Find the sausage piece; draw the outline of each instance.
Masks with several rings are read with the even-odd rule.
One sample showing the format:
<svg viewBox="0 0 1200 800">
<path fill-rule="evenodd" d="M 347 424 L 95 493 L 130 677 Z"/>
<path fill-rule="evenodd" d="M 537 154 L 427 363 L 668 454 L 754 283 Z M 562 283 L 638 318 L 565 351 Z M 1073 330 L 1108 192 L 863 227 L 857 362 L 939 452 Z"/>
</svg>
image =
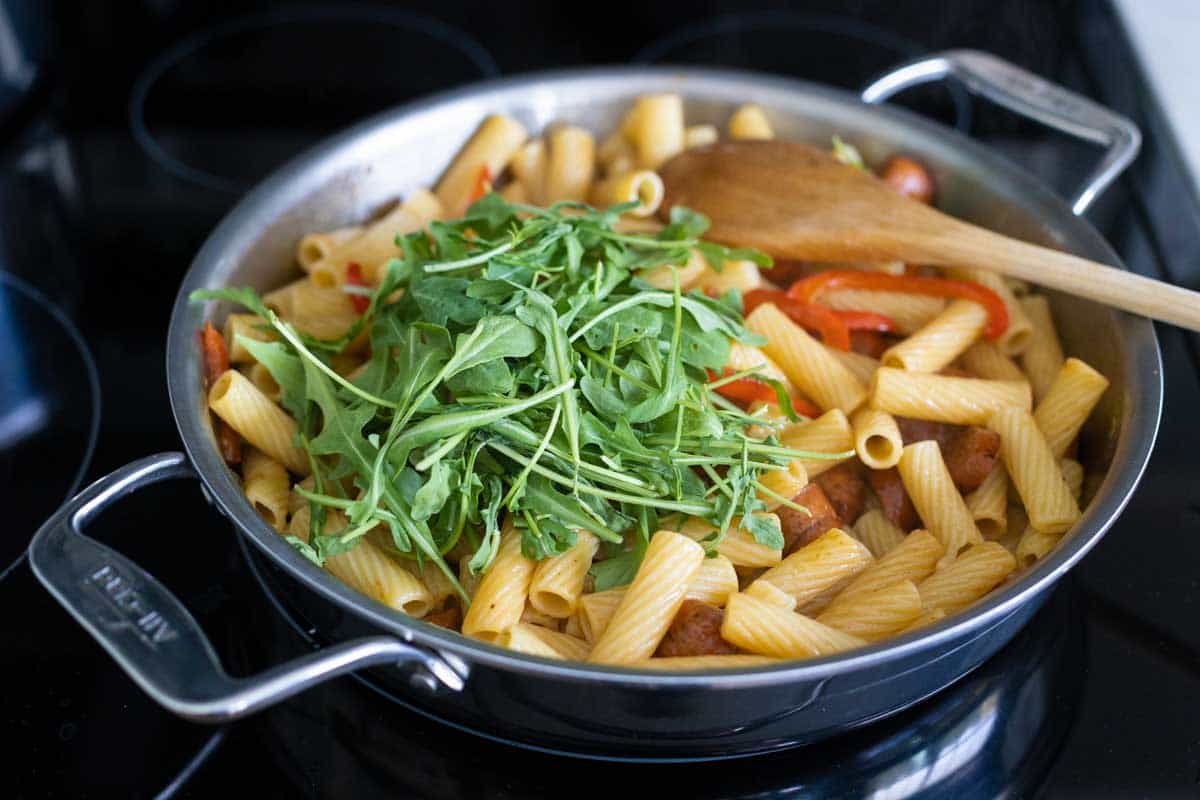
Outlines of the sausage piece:
<svg viewBox="0 0 1200 800">
<path fill-rule="evenodd" d="M 783 555 L 787 555 L 817 538 L 831 528 L 842 526 L 842 522 L 821 487 L 815 483 L 810 483 L 792 498 L 793 502 L 809 510 L 809 515 L 786 506 L 781 506 L 774 510 L 780 521 L 784 542 Z"/>
<path fill-rule="evenodd" d="M 961 493 L 966 494 L 977 489 L 994 467 L 1000 447 L 1001 439 L 1000 435 L 988 429 L 976 426 L 971 426 L 959 430 L 948 443 L 941 446 L 943 456 L 952 479 Z"/>
<path fill-rule="evenodd" d="M 879 359 L 885 351 L 899 340 L 876 331 L 864 330 L 850 330 L 850 351 Z"/>
<path fill-rule="evenodd" d="M 721 638 L 720 631 L 723 620 L 723 611 L 715 606 L 693 599 L 685 599 L 657 649 L 656 655 L 662 657 L 731 654 L 738 653 L 738 649 Z"/>
<path fill-rule="evenodd" d="M 894 156 L 883 166 L 879 176 L 901 194 L 928 205 L 933 202 L 935 195 L 935 185 L 932 177 L 926 168 L 916 160 L 903 156 Z"/>
<path fill-rule="evenodd" d="M 969 427 L 900 417 L 895 418 L 905 445 L 918 441 L 932 440 L 937 442 L 952 479 L 961 492 L 967 493 L 976 489 L 991 470 L 995 462 L 1000 444 L 1000 435 L 985 428 L 974 426 Z"/>
<path fill-rule="evenodd" d="M 861 476 L 857 461 L 851 460 L 818 475 L 814 481 L 823 491 L 839 520 L 851 525 L 861 514 L 867 498 L 867 485 Z"/>
<path fill-rule="evenodd" d="M 438 626 L 452 630 L 459 630 L 461 622 L 461 613 L 459 607 L 455 605 L 431 614 L 426 617 L 426 621 Z"/>
<path fill-rule="evenodd" d="M 931 440 L 936 441 L 944 448 L 962 427 L 946 423 L 908 418 L 896 416 L 896 420 L 904 445 L 911 444 L 915 442 Z"/>
<path fill-rule="evenodd" d="M 921 520 L 904 487 L 897 469 L 892 468 L 884 470 L 871 470 L 868 476 L 871 487 L 880 501 L 885 516 L 902 531 L 908 532 L 921 526 Z"/>
</svg>

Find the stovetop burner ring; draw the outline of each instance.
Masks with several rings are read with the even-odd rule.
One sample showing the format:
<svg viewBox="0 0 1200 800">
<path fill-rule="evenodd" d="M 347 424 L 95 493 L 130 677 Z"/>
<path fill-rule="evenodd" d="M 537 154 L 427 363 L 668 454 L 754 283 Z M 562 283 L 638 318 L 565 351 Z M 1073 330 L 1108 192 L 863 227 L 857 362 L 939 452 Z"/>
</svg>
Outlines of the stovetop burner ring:
<svg viewBox="0 0 1200 800">
<path fill-rule="evenodd" d="M 894 54 L 895 61 L 915 58 L 928 52 L 926 48 L 914 41 L 886 29 L 849 16 L 771 10 L 757 12 L 724 14 L 683 26 L 643 47 L 631 60 L 639 65 L 658 62 L 673 63 L 678 56 L 672 55 L 684 51 L 684 46 L 706 38 L 731 37 L 744 33 L 767 32 L 790 29 L 815 33 L 839 35 L 863 44 L 887 50 Z M 954 127 L 963 132 L 970 131 L 973 116 L 971 96 L 956 80 L 948 80 L 943 83 L 953 105 Z M 860 76 L 864 82 L 878 76 L 872 74 Z M 795 75 L 801 79 L 814 80 L 810 75 Z M 856 91 L 860 86 L 845 86 Z"/>
<path fill-rule="evenodd" d="M 56 504 L 64 502 L 78 491 L 90 466 L 98 439 L 101 414 L 101 392 L 98 372 L 94 358 L 83 335 L 71 319 L 50 299 L 30 284 L 13 274 L 0 269 L 0 323 L 19 323 L 20 319 L 12 312 L 3 296 L 5 292 L 14 292 L 13 297 L 29 303 L 30 307 L 47 316 L 47 322 L 54 322 L 74 348 L 81 364 L 89 396 L 86 412 L 88 419 L 77 465 L 66 484 L 66 489 L 62 496 L 50 499 Z M 53 416 L 55 409 L 43 398 L 34 396 L 38 387 L 28 387 L 30 401 L 36 401 L 42 412 L 36 420 L 30 417 L 30 422 L 38 422 L 40 427 L 45 427 L 46 416 Z M 25 342 L 45 343 L 44 331 L 6 330 L 0 327 L 0 336 L 9 335 L 21 336 Z M 23 545 L 20 554 L 10 563 L 0 569 L 0 582 L 24 559 L 25 551 Z M 7 392 L 20 393 L 22 389 L 15 385 L 25 376 L 6 373 Z M 8 369 L 19 369 L 19 365 L 8 363 Z M 31 539 L 34 532 L 31 528 L 27 533 Z M 0 398 L 11 397 L 0 392 Z M 37 431 L 32 429 L 27 434 L 32 434 Z M 14 430 L 14 440 L 19 438 Z M 63 362 L 56 360 L 56 367 Z M 53 396 L 52 401 L 62 400 Z M 45 510 L 48 515 L 53 508 Z"/>
<path fill-rule="evenodd" d="M 435 18 L 418 13 L 383 6 L 351 4 L 344 6 L 311 6 L 249 15 L 200 31 L 171 46 L 150 62 L 135 81 L 130 94 L 128 114 L 132 135 L 139 145 L 156 163 L 175 176 L 212 190 L 227 193 L 242 193 L 257 180 L 233 178 L 196 165 L 171 153 L 152 132 L 146 113 L 147 102 L 154 87 L 171 69 L 210 46 L 233 37 L 287 26 L 341 23 L 356 23 L 391 26 L 399 30 L 424 34 L 464 56 L 478 69 L 482 79 L 499 76 L 499 69 L 492 55 L 470 34 Z M 398 95 L 389 105 L 408 99 Z"/>
</svg>

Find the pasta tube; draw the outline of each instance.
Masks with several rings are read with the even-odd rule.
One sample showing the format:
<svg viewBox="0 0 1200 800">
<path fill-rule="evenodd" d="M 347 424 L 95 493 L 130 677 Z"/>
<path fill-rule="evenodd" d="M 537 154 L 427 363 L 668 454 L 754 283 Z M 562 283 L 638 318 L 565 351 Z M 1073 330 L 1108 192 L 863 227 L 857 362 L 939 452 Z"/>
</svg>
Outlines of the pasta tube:
<svg viewBox="0 0 1200 800">
<path fill-rule="evenodd" d="M 1028 410 L 1031 406 L 1030 385 L 1023 381 L 1001 381 L 954 377 L 912 372 L 882 366 L 876 371 L 871 387 L 870 406 L 897 416 L 964 425 L 983 425 L 993 412 L 1003 407 L 1012 406 Z"/>
<path fill-rule="evenodd" d="M 833 528 L 805 546 L 800 548 L 762 575 L 759 580 L 770 582 L 796 599 L 799 608 L 831 588 L 849 581 L 871 563 L 873 559 L 868 549 L 861 543 L 838 528 Z"/>
<path fill-rule="evenodd" d="M 471 637 L 494 642 L 500 634 L 519 622 L 524 610 L 535 563 L 521 553 L 521 532 L 507 522 L 495 558 L 480 582 L 462 624 L 462 633 Z"/>
<path fill-rule="evenodd" d="M 726 609 L 721 631 L 722 638 L 740 648 L 749 652 L 777 658 L 805 658 L 831 654 L 863 645 L 864 640 L 837 630 L 805 616 L 786 610 L 742 593 L 732 595 Z"/>
<path fill-rule="evenodd" d="M 966 504 L 955 486 L 943 459 L 937 441 L 922 441 L 906 446 L 897 465 L 904 487 L 929 531 L 935 535 L 945 548 L 946 559 L 953 559 L 963 548 L 981 541 L 982 537 Z"/>
<path fill-rule="evenodd" d="M 453 217 L 461 216 L 468 206 L 480 174 L 484 168 L 493 179 L 499 175 L 517 149 L 525 142 L 527 135 L 525 128 L 513 118 L 503 115 L 491 115 L 484 120 L 472 136 L 463 146 L 443 175 L 434 191 L 442 207 Z"/>
<path fill-rule="evenodd" d="M 653 535 L 635 577 L 614 613 L 607 627 L 597 640 L 588 658 L 591 663 L 626 664 L 649 658 L 654 652 L 683 601 L 689 584 L 704 559 L 704 550 L 688 537 L 662 529 Z"/>
<path fill-rule="evenodd" d="M 1030 295 L 1020 299 L 1019 303 L 1032 325 L 1033 331 L 1028 344 L 1021 356 L 1021 362 L 1032 386 L 1034 400 L 1040 402 L 1062 367 L 1065 357 L 1053 321 L 1048 299 L 1040 295 Z"/>
<path fill-rule="evenodd" d="M 253 446 L 285 466 L 293 473 L 306 477 L 311 471 L 307 453 L 294 443 L 298 429 L 296 421 L 267 397 L 247 378 L 235 370 L 228 370 L 209 388 L 208 401 L 210 409 Z"/>
<path fill-rule="evenodd" d="M 903 442 L 896 420 L 889 414 L 874 408 L 864 407 L 855 411 L 850 420 L 853 428 L 854 436 L 854 446 L 860 460 L 871 469 L 887 469 L 898 464 L 903 446 Z"/>
<path fill-rule="evenodd" d="M 592 192 L 592 204 L 603 207 L 637 201 L 639 205 L 627 212 L 635 217 L 650 217 L 657 211 L 662 202 L 665 190 L 661 178 L 654 172 L 647 170 L 622 172 L 607 178 L 596 186 Z"/>
<path fill-rule="evenodd" d="M 815 419 L 787 426 L 780 432 L 779 436 L 782 446 L 814 453 L 847 454 L 844 459 L 800 459 L 810 479 L 837 465 L 854 454 L 855 446 L 853 429 L 845 413 L 838 409 L 834 409 Z"/>
<path fill-rule="evenodd" d="M 307 271 L 316 263 L 329 255 L 336 249 L 362 234 L 364 227 L 354 225 L 321 232 L 311 233 L 301 238 L 297 248 L 296 260 L 300 267 Z"/>
<path fill-rule="evenodd" d="M 978 341 L 964 352 L 960 358 L 960 362 L 964 368 L 978 378 L 992 380 L 1017 381 L 1025 380 L 1025 375 L 1011 358 L 1003 352 L 997 344 L 989 340 L 985 339 Z"/>
<path fill-rule="evenodd" d="M 277 531 L 283 531 L 286 527 L 290 488 L 287 469 L 279 462 L 254 448 L 248 448 L 244 451 L 242 464 L 243 492 L 247 499 L 258 513 Z"/>
<path fill-rule="evenodd" d="M 574 201 L 581 202 L 587 199 L 594 176 L 595 154 L 595 143 L 591 134 L 578 126 L 562 126 L 553 131 L 549 137 L 549 153 L 546 171 L 543 202 L 547 204 L 563 201 Z"/>
<path fill-rule="evenodd" d="M 970 547 L 951 563 L 940 568 L 917 586 L 925 610 L 939 609 L 947 614 L 956 613 L 982 597 L 1002 582 L 1015 568 L 1015 559 L 1004 547 L 995 542 L 984 542 Z"/>
<path fill-rule="evenodd" d="M 745 327 L 767 338 L 768 342 L 763 348 L 764 352 L 782 368 L 793 384 L 824 410 L 838 409 L 849 414 L 866 400 L 866 392 L 855 376 L 821 344 L 788 318 L 773 303 L 764 303 L 756 308 L 745 320 Z"/>
<path fill-rule="evenodd" d="M 1047 533 L 1060 533 L 1068 529 L 1080 516 L 1080 510 L 1064 478 L 1058 461 L 1030 413 L 1017 408 L 1008 408 L 997 411 L 988 422 L 988 427 L 1001 435 L 1000 454 L 1008 474 L 1024 505 L 1031 524 L 1038 530 Z"/>
<path fill-rule="evenodd" d="M 1004 332 L 995 342 L 1001 352 L 1007 355 L 1016 355 L 1024 351 L 1029 345 L 1033 336 L 1033 326 L 1003 276 L 991 271 L 973 268 L 952 268 L 946 271 L 949 277 L 979 283 L 997 294 L 1005 305 L 1009 322 Z"/>
<path fill-rule="evenodd" d="M 344 583 L 376 601 L 414 617 L 423 617 L 432 609 L 430 594 L 421 581 L 400 566 L 381 549 L 367 538 L 361 538 L 352 550 L 327 557 L 324 568 Z M 309 538 L 310 510 L 306 505 L 294 514 L 288 529 L 290 534 L 306 542 Z M 327 513 L 325 530 L 329 533 L 336 533 L 348 527 L 348 519 L 338 511 L 331 509 Z"/>
<path fill-rule="evenodd" d="M 546 615 L 559 619 L 568 617 L 575 613 L 582 593 L 586 576 L 600 542 L 593 534 L 582 530 L 576 532 L 576 543 L 565 552 L 538 562 L 532 577 L 529 592 L 529 603 L 533 608 Z"/>
<path fill-rule="evenodd" d="M 756 140 L 774 139 L 774 134 L 765 113 L 761 107 L 748 103 L 738 108 L 731 117 L 728 124 L 730 137 L 735 140 L 751 139 Z"/>
<path fill-rule="evenodd" d="M 719 136 L 717 128 L 710 124 L 701 124 L 699 125 L 688 126 L 685 130 L 685 149 L 704 146 L 718 142 Z"/>
<path fill-rule="evenodd" d="M 918 584 L 933 573 L 945 550 L 939 541 L 927 531 L 917 530 L 907 535 L 902 542 L 894 547 L 860 573 L 840 592 L 833 602 L 846 601 L 861 593 L 869 593 L 905 580 Z"/>
<path fill-rule="evenodd" d="M 913 334 L 884 352 L 881 359 L 883 366 L 895 367 L 915 372 L 936 372 L 952 362 L 981 336 L 988 319 L 988 313 L 984 307 L 968 300 L 959 299 L 952 302 L 939 315 Z"/>
<path fill-rule="evenodd" d="M 669 158 L 682 151 L 684 146 L 684 115 L 682 99 L 678 94 L 660 94 L 639 97 L 631 113 L 626 134 L 636 152 L 639 167 L 656 169 Z"/>
<path fill-rule="evenodd" d="M 977 489 L 965 498 L 966 505 L 984 538 L 991 540 L 1000 538 L 1007 531 L 1007 498 L 1009 483 L 1006 471 L 1002 463 L 997 463 Z"/>
<path fill-rule="evenodd" d="M 1061 457 L 1076 437 L 1090 414 L 1109 385 L 1108 379 L 1081 360 L 1071 357 L 1065 361 L 1034 412 L 1034 419 L 1055 456 Z"/>
<path fill-rule="evenodd" d="M 836 599 L 815 619 L 819 622 L 869 642 L 893 635 L 912 624 L 920 616 L 922 609 L 922 600 L 915 584 L 906 580 L 888 586 L 856 594 L 840 602 Z"/>
<path fill-rule="evenodd" d="M 871 552 L 876 559 L 880 559 L 904 541 L 905 533 L 893 524 L 880 509 L 872 509 L 863 513 L 853 525 L 855 535 Z"/>
<path fill-rule="evenodd" d="M 339 288 L 346 283 L 349 264 L 356 263 L 360 265 L 365 283 L 373 286 L 381 280 L 384 267 L 389 259 L 400 256 L 400 251 L 395 242 L 397 235 L 411 233 L 422 229 L 442 212 L 441 205 L 433 195 L 420 189 L 381 218 L 365 226 L 361 235 L 351 239 L 311 266 L 309 270 L 310 279 L 317 286 L 323 288 Z"/>
</svg>

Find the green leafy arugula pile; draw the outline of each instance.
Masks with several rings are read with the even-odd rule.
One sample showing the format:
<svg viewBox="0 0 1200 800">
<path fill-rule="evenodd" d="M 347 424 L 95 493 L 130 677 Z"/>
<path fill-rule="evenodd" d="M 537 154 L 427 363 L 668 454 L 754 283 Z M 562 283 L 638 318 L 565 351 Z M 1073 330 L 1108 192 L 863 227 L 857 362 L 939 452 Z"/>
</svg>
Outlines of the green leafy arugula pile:
<svg viewBox="0 0 1200 800">
<path fill-rule="evenodd" d="M 631 581 L 660 515 L 701 516 L 717 529 L 705 543 L 712 550 L 736 516 L 763 545 L 783 546 L 776 517 L 761 514 L 759 475 L 807 454 L 747 435 L 745 427 L 760 422 L 714 392 L 713 386 L 751 374 L 744 371 L 709 384 L 706 370 L 722 371 L 733 340 L 758 345 L 764 340 L 743 327 L 740 296 L 733 290 L 717 300 L 697 292 L 661 291 L 636 278 L 638 271 L 665 264 L 682 265 L 697 248 L 716 269 L 731 257 L 771 265 L 764 255 L 700 241 L 708 220 L 684 208 L 674 208 L 670 224 L 655 236 L 619 234 L 613 225 L 629 204 L 599 211 L 574 203 L 543 209 L 511 205 L 492 193 L 474 204 L 461 221 L 432 223 L 428 230 L 396 238 L 404 257 L 391 260 L 360 321 L 337 341 L 309 339 L 281 320 L 248 287 L 195 292 L 193 301 L 230 300 L 256 313 L 278 334 L 279 341 L 239 340 L 281 385 L 283 406 L 299 421 L 299 443 L 309 455 L 315 486 L 304 494 L 312 511 L 309 541 L 289 540 L 315 563 L 351 548 L 373 528 L 391 532 L 379 540 L 396 555 L 435 563 L 467 600 L 444 556 L 465 537 L 471 571 L 484 571 L 497 552 L 502 514 L 512 515 L 527 557 L 539 559 L 568 550 L 580 528 L 603 540 L 602 560 L 593 567 L 597 590 Z M 338 374 L 329 361 L 365 330 L 369 331 L 370 359 L 352 381 Z M 325 530 L 330 508 L 342 511 L 351 522 L 342 531 Z"/>
</svg>

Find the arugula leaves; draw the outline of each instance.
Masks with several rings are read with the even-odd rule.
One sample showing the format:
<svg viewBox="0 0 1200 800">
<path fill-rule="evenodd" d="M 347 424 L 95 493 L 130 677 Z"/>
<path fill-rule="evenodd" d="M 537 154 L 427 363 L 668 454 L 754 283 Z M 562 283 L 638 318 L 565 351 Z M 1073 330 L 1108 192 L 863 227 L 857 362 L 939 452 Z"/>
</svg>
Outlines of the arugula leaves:
<svg viewBox="0 0 1200 800">
<path fill-rule="evenodd" d="M 194 292 L 192 299 L 234 301 L 262 317 L 281 337 L 277 342 L 241 341 L 282 387 L 282 404 L 299 422 L 298 442 L 310 454 L 315 488 L 304 492 L 313 515 L 309 541 L 293 543 L 317 564 L 375 529 L 390 534 L 393 555 L 435 562 L 467 600 L 442 555 L 467 546 L 468 567 L 477 573 L 487 568 L 498 550 L 502 518 L 521 532 L 523 553 L 541 559 L 571 548 L 578 530 L 590 531 L 604 542 L 603 557 L 592 569 L 600 589 L 632 579 L 662 511 L 697 515 L 716 526 L 714 545 L 736 519 L 762 543 L 780 547 L 783 536 L 756 496 L 757 480 L 765 470 L 783 468 L 798 451 L 749 438 L 744 428 L 755 421 L 713 394 L 705 371 L 725 366 L 731 340 L 761 345 L 762 339 L 745 328 L 736 291 L 721 298 L 651 288 L 637 278 L 639 271 L 666 264 L 682 266 L 696 249 L 718 270 L 728 259 L 749 259 L 768 267 L 771 259 L 756 252 L 730 249 L 701 240 L 709 221 L 691 210 L 676 207 L 667 226 L 655 236 L 622 234 L 613 229 L 622 207 L 600 211 L 572 202 L 545 209 L 514 205 L 491 193 L 473 205 L 462 221 L 433 223 L 428 230 L 397 238 L 404 257 L 391 260 L 361 319 L 338 340 L 312 340 L 281 320 L 247 287 Z M 333 358 L 365 330 L 371 346 L 366 364 L 349 379 L 334 369 Z M 329 508 L 347 515 L 349 526 L 340 531 L 325 531 Z"/>
</svg>

